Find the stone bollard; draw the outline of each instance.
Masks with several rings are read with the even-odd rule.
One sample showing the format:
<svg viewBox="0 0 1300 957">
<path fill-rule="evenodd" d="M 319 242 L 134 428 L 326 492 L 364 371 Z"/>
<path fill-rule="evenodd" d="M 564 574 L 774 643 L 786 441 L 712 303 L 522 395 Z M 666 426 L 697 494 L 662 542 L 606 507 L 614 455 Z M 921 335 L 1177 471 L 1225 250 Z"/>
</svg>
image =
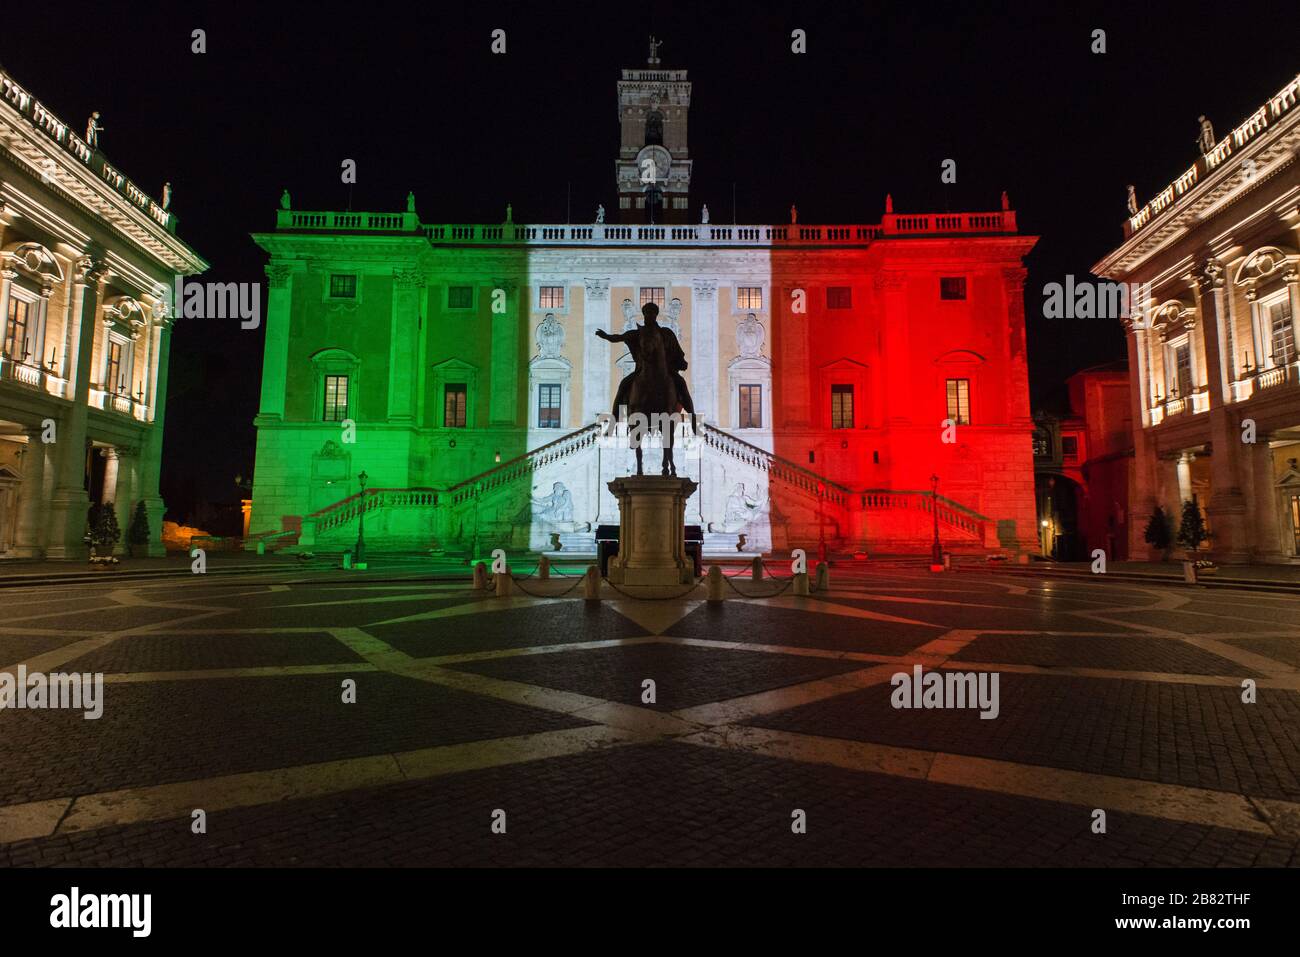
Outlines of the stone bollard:
<svg viewBox="0 0 1300 957">
<path fill-rule="evenodd" d="M 266 543 L 264 540 L 258 540 L 256 546 L 256 554 L 260 556 L 265 555 Z"/>
<path fill-rule="evenodd" d="M 509 571 L 495 574 L 495 593 L 496 597 L 509 597 L 512 593 L 513 580 Z"/>
<path fill-rule="evenodd" d="M 807 572 L 795 574 L 793 578 L 793 594 L 797 596 L 809 596 L 809 578 Z"/>
<path fill-rule="evenodd" d="M 944 571 L 951 571 L 952 567 L 952 556 L 948 553 L 943 553 L 943 565 Z"/>
<path fill-rule="evenodd" d="M 342 555 L 342 570 L 351 570 L 353 565 L 352 560 L 352 551 L 344 551 Z"/>
<path fill-rule="evenodd" d="M 472 567 L 473 575 L 473 588 L 476 590 L 483 590 L 487 588 L 487 567 L 482 561 L 474 563 Z"/>
<path fill-rule="evenodd" d="M 825 561 L 818 563 L 816 570 L 816 591 L 821 592 L 829 590 L 829 563 Z"/>
<path fill-rule="evenodd" d="M 598 567 L 595 565 L 590 565 L 586 571 L 583 582 L 583 595 L 585 600 L 592 601 L 599 601 L 601 598 L 600 590 L 601 586 L 601 580 Z"/>
<path fill-rule="evenodd" d="M 541 580 L 548 580 L 550 575 L 550 558 L 544 555 L 539 559 L 538 570 L 538 578 Z"/>
<path fill-rule="evenodd" d="M 762 577 L 762 560 L 760 556 L 755 556 L 752 561 L 751 580 L 755 582 L 761 581 Z"/>
<path fill-rule="evenodd" d="M 1198 580 L 1196 567 L 1192 561 L 1183 561 L 1184 580 L 1187 584 L 1196 584 Z"/>
<path fill-rule="evenodd" d="M 708 602 L 720 602 L 724 600 L 724 581 L 721 567 L 717 565 L 711 565 L 706 576 L 706 597 Z"/>
</svg>

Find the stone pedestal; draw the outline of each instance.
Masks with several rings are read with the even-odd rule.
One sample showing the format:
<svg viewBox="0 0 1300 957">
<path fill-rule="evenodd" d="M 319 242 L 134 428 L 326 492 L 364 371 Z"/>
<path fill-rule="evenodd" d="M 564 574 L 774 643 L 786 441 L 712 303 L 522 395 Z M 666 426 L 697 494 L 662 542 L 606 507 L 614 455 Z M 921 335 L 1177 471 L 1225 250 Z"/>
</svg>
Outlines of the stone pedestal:
<svg viewBox="0 0 1300 957">
<path fill-rule="evenodd" d="M 608 482 L 608 488 L 618 502 L 620 514 L 619 554 L 610 561 L 608 575 L 609 581 L 617 585 L 658 587 L 688 584 L 694 581 L 692 564 L 686 554 L 684 532 L 686 502 L 698 486 L 688 478 L 643 475 L 624 477 Z"/>
</svg>

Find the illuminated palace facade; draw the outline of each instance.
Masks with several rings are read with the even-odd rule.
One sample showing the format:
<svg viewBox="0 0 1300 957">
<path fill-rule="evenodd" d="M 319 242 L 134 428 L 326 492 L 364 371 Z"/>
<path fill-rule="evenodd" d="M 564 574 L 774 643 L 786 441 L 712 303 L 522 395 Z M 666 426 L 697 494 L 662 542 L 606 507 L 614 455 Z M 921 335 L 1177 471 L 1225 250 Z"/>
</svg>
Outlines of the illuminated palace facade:
<svg viewBox="0 0 1300 957">
<path fill-rule="evenodd" d="M 625 69 L 618 87 L 621 130 L 610 213 L 585 224 L 460 224 L 422 223 L 410 196 L 405 213 L 303 212 L 282 203 L 275 230 L 253 237 L 270 258 L 266 339 L 251 522 L 251 535 L 323 551 L 351 546 L 363 511 L 367 544 L 399 548 L 505 548 L 590 554 L 598 525 L 618 524 L 617 506 L 604 483 L 633 469 L 629 450 L 600 440 L 597 415 L 609 412 L 619 381 L 633 366 L 625 348 L 594 335 L 632 328 L 647 301 L 660 305 L 660 321 L 677 332 L 690 366 L 685 375 L 704 423 L 691 450 L 678 453 L 679 473 L 700 483 L 686 518 L 704 529 L 706 553 L 770 552 L 802 547 L 842 554 L 927 552 L 937 525 L 945 549 L 1023 554 L 1038 548 L 1023 309 L 1024 257 L 1035 239 L 1017 234 L 1014 211 L 904 215 L 887 208 L 879 225 L 719 225 L 691 201 L 687 124 L 691 87 L 684 70 Z M 658 453 L 651 451 L 646 471 L 658 472 Z"/>
<path fill-rule="evenodd" d="M 1182 502 L 1196 501 L 1208 518 L 1210 550 L 1222 562 L 1283 562 L 1300 560 L 1300 217 L 1300 75 L 1219 140 L 1207 127 L 1196 163 L 1125 222 L 1125 242 L 1093 268 L 1100 276 L 1141 285 L 1143 294 L 1126 323 L 1128 343 L 1135 456 L 1130 492 L 1130 555 L 1147 554 L 1143 535 L 1148 517 L 1159 504 L 1172 516 L 1176 532 Z"/>
<path fill-rule="evenodd" d="M 144 503 L 151 533 L 150 554 L 163 555 L 161 531 L 164 506 L 158 490 L 171 327 L 163 291 L 171 288 L 174 276 L 203 272 L 207 264 L 176 236 L 176 217 L 109 163 L 90 128 L 87 141 L 0 70 L 0 555 L 7 557 L 82 558 L 89 501 L 113 503 L 124 539 L 137 504 Z"/>
</svg>

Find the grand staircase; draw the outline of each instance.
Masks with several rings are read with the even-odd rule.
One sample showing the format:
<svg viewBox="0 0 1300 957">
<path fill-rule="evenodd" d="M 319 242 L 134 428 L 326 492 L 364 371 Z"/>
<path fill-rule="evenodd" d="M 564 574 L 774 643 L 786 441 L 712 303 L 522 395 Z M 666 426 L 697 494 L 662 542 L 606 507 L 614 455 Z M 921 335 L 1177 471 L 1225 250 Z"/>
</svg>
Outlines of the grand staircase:
<svg viewBox="0 0 1300 957">
<path fill-rule="evenodd" d="M 584 554 L 594 553 L 594 508 L 573 516 L 574 521 L 549 524 L 534 520 L 532 509 L 534 490 L 550 488 L 556 480 L 597 495 L 617 457 L 599 446 L 600 427 L 594 423 L 446 488 L 371 488 L 305 516 L 296 543 L 290 533 L 276 533 L 275 543 L 301 550 L 342 551 L 356 540 L 358 521 L 365 515 L 366 542 L 373 548 L 462 551 L 492 548 Z M 921 490 L 852 489 L 706 423 L 699 432 L 701 462 L 721 463 L 730 475 L 753 475 L 752 487 L 765 489 L 770 503 L 770 542 L 751 536 L 749 544 L 780 552 L 796 547 L 816 548 L 824 543 L 832 552 L 910 552 L 929 547 L 936 512 L 944 547 L 958 552 L 996 549 L 995 521 L 953 500 Z M 716 527 L 706 531 L 706 550 L 735 554 L 739 535 Z M 710 506 L 702 503 L 700 515 L 707 520 Z"/>
</svg>

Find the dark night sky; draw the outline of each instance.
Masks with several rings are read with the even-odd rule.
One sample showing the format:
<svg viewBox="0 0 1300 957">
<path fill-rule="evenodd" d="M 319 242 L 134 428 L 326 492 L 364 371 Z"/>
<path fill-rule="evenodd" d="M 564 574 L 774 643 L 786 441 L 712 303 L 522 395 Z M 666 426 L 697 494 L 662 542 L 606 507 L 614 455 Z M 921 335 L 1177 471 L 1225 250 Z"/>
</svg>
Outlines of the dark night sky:
<svg viewBox="0 0 1300 957">
<path fill-rule="evenodd" d="M 280 190 L 287 187 L 300 209 L 398 210 L 412 188 L 425 222 L 500 222 L 510 201 L 517 221 L 564 222 L 567 183 L 571 183 L 573 219 L 590 222 L 597 202 L 616 212 L 613 167 L 618 141 L 615 90 L 620 68 L 643 65 L 647 33 L 658 35 L 665 68 L 687 68 L 694 85 L 690 119 L 694 206 L 708 202 L 715 223 L 730 219 L 733 180 L 739 222 L 784 222 L 794 202 L 804 223 L 878 222 L 886 191 L 899 211 L 992 210 L 1007 189 L 1024 232 L 1041 236 L 1026 288 L 1034 404 L 1053 401 L 1071 372 L 1125 354 L 1115 322 L 1041 319 L 1042 287 L 1070 273 L 1080 276 L 1121 238 L 1125 183 L 1134 182 L 1142 203 L 1192 163 L 1198 115 L 1206 112 L 1222 137 L 1300 70 L 1281 35 L 1297 28 L 1294 4 L 1143 4 L 724 3 L 518 4 L 481 1 L 471 6 L 193 4 L 110 15 L 98 4 L 77 18 L 67 6 L 7 5 L 0 60 L 17 81 L 78 130 L 92 109 L 103 112 L 101 146 L 110 160 L 155 198 L 172 181 L 181 235 L 212 263 L 211 281 L 263 281 L 264 258 L 247 234 L 272 227 Z M 263 338 L 232 320 L 181 320 L 173 340 L 163 484 L 171 518 L 185 518 L 196 501 L 236 501 L 234 475 L 251 473 Z M 353 195 L 338 176 L 345 157 L 359 164 Z M 489 33 L 507 30 L 508 55 L 489 53 Z M 808 54 L 790 53 L 790 30 L 807 30 Z M 191 30 L 207 30 L 208 53 L 191 54 Z M 957 184 L 940 184 L 940 163 L 957 160 Z M 1094 28 L 1107 30 L 1107 53 L 1089 52 Z"/>
</svg>

